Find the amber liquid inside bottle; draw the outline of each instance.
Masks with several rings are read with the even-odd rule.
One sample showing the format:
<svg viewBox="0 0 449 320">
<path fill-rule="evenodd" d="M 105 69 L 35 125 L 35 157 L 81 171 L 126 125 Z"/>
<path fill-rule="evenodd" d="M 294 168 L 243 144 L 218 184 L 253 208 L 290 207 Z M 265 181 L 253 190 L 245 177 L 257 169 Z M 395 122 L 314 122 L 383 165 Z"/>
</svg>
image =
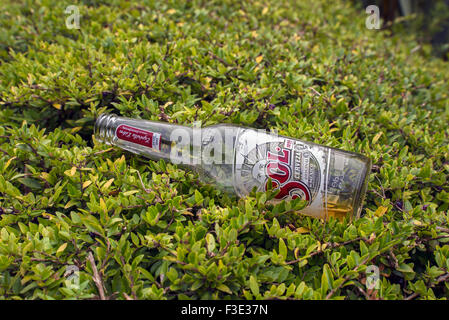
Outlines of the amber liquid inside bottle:
<svg viewBox="0 0 449 320">
<path fill-rule="evenodd" d="M 348 215 L 356 218 L 360 217 L 362 206 L 366 191 L 371 165 L 371 161 L 367 158 L 359 154 L 351 153 L 346 154 L 339 150 L 333 150 L 331 158 L 331 162 L 328 167 L 330 171 L 328 175 L 329 177 L 327 187 L 326 208 L 327 216 L 342 219 Z M 335 164 L 339 161 L 345 161 L 343 169 L 337 169 L 338 165 Z"/>
</svg>

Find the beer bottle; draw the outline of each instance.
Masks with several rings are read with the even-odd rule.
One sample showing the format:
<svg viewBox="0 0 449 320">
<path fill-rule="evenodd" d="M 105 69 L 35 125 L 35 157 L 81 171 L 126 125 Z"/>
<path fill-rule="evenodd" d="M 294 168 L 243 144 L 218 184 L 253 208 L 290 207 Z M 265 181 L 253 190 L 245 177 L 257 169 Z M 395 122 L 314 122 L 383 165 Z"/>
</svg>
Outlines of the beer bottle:
<svg viewBox="0 0 449 320">
<path fill-rule="evenodd" d="M 319 218 L 335 217 L 340 218 L 348 216 L 352 219 L 360 216 L 371 166 L 371 160 L 363 155 L 275 134 L 276 133 L 228 124 L 213 125 L 202 128 L 195 126 L 184 126 L 162 122 L 127 118 L 111 114 L 102 114 L 97 118 L 94 129 L 95 138 L 100 141 L 146 157 L 153 160 L 164 160 L 197 172 L 203 182 L 212 184 L 225 191 L 243 197 L 249 194 L 252 190 L 265 191 L 271 182 L 273 189 L 279 190 L 273 201 L 289 200 L 299 198 L 305 200 L 307 204 L 299 213 Z"/>
</svg>

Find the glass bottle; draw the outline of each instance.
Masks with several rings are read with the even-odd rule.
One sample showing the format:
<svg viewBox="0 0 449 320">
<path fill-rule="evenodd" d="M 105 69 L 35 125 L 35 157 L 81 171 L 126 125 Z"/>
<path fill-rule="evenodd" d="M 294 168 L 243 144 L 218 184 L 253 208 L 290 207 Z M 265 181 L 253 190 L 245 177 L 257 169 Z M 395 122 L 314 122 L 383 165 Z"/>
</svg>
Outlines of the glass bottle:
<svg viewBox="0 0 449 320">
<path fill-rule="evenodd" d="M 307 206 L 300 213 L 319 218 L 326 218 L 330 216 L 341 218 L 348 216 L 352 219 L 360 216 L 371 167 L 370 159 L 360 154 L 324 146 L 255 129 L 228 124 L 211 125 L 204 128 L 183 126 L 161 122 L 121 117 L 111 114 L 101 114 L 96 121 L 94 130 L 95 138 L 100 141 L 146 157 L 153 160 L 165 160 L 197 172 L 203 182 L 210 183 L 227 192 L 243 197 L 249 194 L 254 188 L 260 191 L 265 191 L 270 180 L 274 189 L 280 189 L 274 201 L 294 199 L 300 197 L 307 201 Z"/>
</svg>

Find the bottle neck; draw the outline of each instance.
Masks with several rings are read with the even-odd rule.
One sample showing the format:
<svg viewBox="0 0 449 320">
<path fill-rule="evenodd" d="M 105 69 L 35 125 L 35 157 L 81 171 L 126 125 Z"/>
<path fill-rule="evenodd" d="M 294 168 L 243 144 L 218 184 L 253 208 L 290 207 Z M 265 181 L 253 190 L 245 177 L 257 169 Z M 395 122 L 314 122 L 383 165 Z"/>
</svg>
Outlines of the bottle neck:
<svg viewBox="0 0 449 320">
<path fill-rule="evenodd" d="M 94 135 L 97 140 L 106 144 L 113 145 L 134 153 L 142 155 L 154 160 L 158 160 L 162 159 L 167 161 L 176 162 L 176 157 L 180 152 L 175 152 L 174 147 L 183 148 L 192 148 L 191 138 L 193 135 L 193 129 L 188 127 L 161 122 L 121 117 L 113 114 L 101 114 L 96 121 L 94 129 Z M 193 152 L 183 152 L 183 156 L 189 156 L 182 162 L 189 163 L 194 163 Z"/>
<path fill-rule="evenodd" d="M 163 160 L 195 170 L 216 178 L 216 170 L 226 171 L 226 177 L 230 179 L 233 175 L 232 170 L 235 159 L 234 149 L 241 128 L 233 125 L 214 125 L 203 128 L 195 126 L 189 127 L 154 121 L 125 118 L 110 114 L 103 114 L 97 119 L 94 129 L 95 138 L 101 142 L 119 147 L 130 152 L 141 155 L 156 161 Z M 220 175 L 220 181 L 226 178 Z"/>
</svg>

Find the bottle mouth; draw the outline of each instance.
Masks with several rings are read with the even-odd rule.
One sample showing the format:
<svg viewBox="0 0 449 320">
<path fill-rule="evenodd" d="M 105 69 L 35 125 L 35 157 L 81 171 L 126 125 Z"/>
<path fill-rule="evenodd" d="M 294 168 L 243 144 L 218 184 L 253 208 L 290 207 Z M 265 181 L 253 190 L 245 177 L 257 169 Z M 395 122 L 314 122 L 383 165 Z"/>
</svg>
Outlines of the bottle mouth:
<svg viewBox="0 0 449 320">
<path fill-rule="evenodd" d="M 111 144 L 113 139 L 115 135 L 116 123 L 117 116 L 114 114 L 101 114 L 96 120 L 94 127 L 94 133 L 95 139 L 99 141 L 107 144 Z"/>
</svg>

